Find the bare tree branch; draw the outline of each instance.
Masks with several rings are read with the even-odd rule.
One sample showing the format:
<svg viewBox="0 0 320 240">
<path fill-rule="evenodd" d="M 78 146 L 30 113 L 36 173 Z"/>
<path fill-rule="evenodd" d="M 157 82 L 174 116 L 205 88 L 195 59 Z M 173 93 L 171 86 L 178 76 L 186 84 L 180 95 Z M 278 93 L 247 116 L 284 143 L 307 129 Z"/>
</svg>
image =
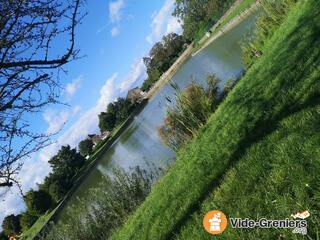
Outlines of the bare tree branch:
<svg viewBox="0 0 320 240">
<path fill-rule="evenodd" d="M 64 71 L 63 66 L 76 58 L 79 52 L 75 47 L 76 28 L 86 14 L 81 11 L 82 0 L 13 0 L 11 1 L 0 1 L 0 188 L 16 186 L 21 190 L 21 186 L 17 177 L 23 165 L 23 160 L 49 144 L 51 135 L 32 131 L 27 116 L 40 112 L 46 105 L 58 103 L 59 93 L 61 89 L 59 81 L 59 71 Z"/>
</svg>

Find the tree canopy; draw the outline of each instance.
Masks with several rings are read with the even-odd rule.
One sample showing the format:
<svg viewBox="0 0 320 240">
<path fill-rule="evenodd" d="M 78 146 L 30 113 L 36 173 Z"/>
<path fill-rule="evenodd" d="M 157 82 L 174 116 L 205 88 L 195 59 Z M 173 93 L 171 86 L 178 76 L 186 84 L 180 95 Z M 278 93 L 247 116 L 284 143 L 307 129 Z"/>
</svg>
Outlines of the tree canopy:
<svg viewBox="0 0 320 240">
<path fill-rule="evenodd" d="M 175 33 L 169 33 L 163 37 L 161 41 L 154 44 L 154 45 L 150 51 L 148 56 L 143 59 L 145 65 L 147 69 L 148 78 L 145 80 L 141 89 L 145 91 L 150 89 L 153 84 L 160 78 L 161 74 L 165 72 L 174 62 L 178 58 L 183 46 L 185 42 L 181 36 Z"/>
<path fill-rule="evenodd" d="M 128 99 L 122 98 L 118 98 L 116 101 L 109 103 L 107 107 L 106 112 L 101 112 L 98 117 L 99 117 L 99 127 L 101 132 L 107 131 L 111 131 L 115 128 L 114 127 L 120 124 L 127 119 L 136 106 L 136 104 L 135 103 L 131 103 Z"/>
<path fill-rule="evenodd" d="M 80 154 L 84 157 L 85 157 L 90 154 L 92 153 L 93 147 L 94 144 L 92 140 L 87 138 L 87 139 L 82 140 L 79 144 L 79 146 L 78 144 Z"/>
<path fill-rule="evenodd" d="M 24 197 L 25 202 L 28 210 L 29 212 L 37 216 L 39 216 L 43 214 L 53 206 L 53 202 L 51 196 L 46 192 L 42 190 L 34 191 L 35 190 L 30 190 Z"/>
<path fill-rule="evenodd" d="M 2 224 L 2 228 L 4 232 L 7 236 L 12 235 L 16 235 L 20 233 L 21 232 L 20 219 L 21 215 L 16 215 L 12 214 L 5 217 Z"/>
</svg>

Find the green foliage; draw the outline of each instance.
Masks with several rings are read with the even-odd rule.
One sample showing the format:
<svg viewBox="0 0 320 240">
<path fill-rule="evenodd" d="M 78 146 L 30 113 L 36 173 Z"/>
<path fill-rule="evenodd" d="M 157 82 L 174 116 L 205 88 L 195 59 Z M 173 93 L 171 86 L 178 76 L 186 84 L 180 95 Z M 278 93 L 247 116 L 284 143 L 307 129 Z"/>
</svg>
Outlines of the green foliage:
<svg viewBox="0 0 320 240">
<path fill-rule="evenodd" d="M 16 215 L 12 214 L 5 217 L 2 223 L 2 228 L 4 233 L 8 236 L 13 235 L 17 235 L 21 232 L 20 219 L 21 215 Z"/>
<path fill-rule="evenodd" d="M 148 78 L 144 82 L 141 89 L 144 91 L 148 91 L 154 83 L 158 81 L 161 75 L 167 70 L 168 70 L 178 57 L 183 49 L 183 46 L 185 42 L 181 36 L 177 34 L 173 33 L 168 33 L 170 34 L 165 35 L 160 42 L 155 43 L 149 53 L 149 56 L 144 58 L 144 63 L 147 69 Z"/>
<path fill-rule="evenodd" d="M 207 76 L 207 86 L 205 87 L 194 82 L 181 92 L 175 85 L 171 85 L 176 90 L 175 97 L 175 104 L 170 99 L 166 99 L 172 104 L 168 107 L 163 126 L 158 129 L 159 134 L 164 143 L 166 144 L 176 151 L 195 135 L 194 134 L 206 123 L 208 118 L 215 110 L 225 94 L 219 94 L 218 89 L 218 79 L 214 76 Z"/>
<path fill-rule="evenodd" d="M 96 189 L 90 189 L 86 199 L 78 200 L 77 204 L 68 209 L 68 218 L 67 222 L 53 226 L 45 238 L 54 240 L 58 239 L 75 240 L 88 239 L 93 240 L 108 239 L 113 231 L 124 223 L 128 216 L 145 198 L 151 190 L 151 187 L 154 182 L 159 176 L 159 170 L 153 170 L 147 171 L 136 167 L 133 171 L 129 172 L 118 169 L 114 171 L 112 178 L 106 180 L 103 179 L 100 187 Z"/>
<path fill-rule="evenodd" d="M 51 196 L 46 192 L 42 190 L 34 191 L 35 190 L 30 190 L 29 193 L 28 191 L 24 197 L 24 200 L 26 204 L 28 211 L 29 212 L 34 215 L 39 216 L 43 214 L 52 207 L 53 203 Z"/>
<path fill-rule="evenodd" d="M 23 233 L 24 232 L 27 230 L 37 221 L 38 217 L 29 213 L 30 212 L 25 212 L 21 214 L 20 221 L 20 225 L 22 229 Z"/>
<path fill-rule="evenodd" d="M 49 193 L 54 201 L 57 202 L 61 200 L 70 189 L 73 185 L 74 178 L 81 168 L 85 163 L 85 158 L 79 153 L 74 149 L 69 146 L 62 146 L 58 153 L 49 160 L 51 166 L 53 171 L 45 178 L 44 183 L 40 185 L 40 189 Z"/>
<path fill-rule="evenodd" d="M 217 22 L 224 13 L 231 5 L 235 0 L 227 0 L 223 1 L 219 0 L 191 0 L 187 1 L 181 0 L 175 0 L 175 9 L 173 15 L 179 18 L 182 22 L 183 34 L 184 38 L 190 40 L 190 41 L 194 40 L 198 41 L 211 26 Z"/>
<path fill-rule="evenodd" d="M 283 120 L 286 127 L 294 131 L 289 135 L 288 129 L 281 133 L 272 145 L 272 152 L 264 159 L 264 154 L 268 154 L 268 149 L 260 155 L 253 154 L 249 164 L 244 167 L 233 180 L 232 187 L 233 191 L 229 191 L 225 185 L 223 191 L 228 191 L 227 198 L 216 205 L 214 200 L 210 202 L 210 208 L 223 207 L 225 203 L 227 212 L 236 216 L 254 216 L 255 219 L 263 214 L 274 217 L 283 206 L 280 217 L 310 208 L 317 215 L 312 225 L 309 239 L 314 239 L 320 231 L 314 228 L 319 225 L 319 194 L 318 177 L 320 153 L 319 148 L 319 108 L 317 107 L 317 114 L 312 121 L 306 137 L 301 142 L 299 135 L 303 135 L 303 131 L 295 133 L 300 127 L 300 122 L 305 119 L 303 127 L 309 127 L 309 112 L 305 113 L 303 117 L 288 121 L 284 120 L 294 114 L 307 108 L 318 106 L 320 92 L 319 61 L 320 52 L 319 43 L 320 2 L 315 0 L 301 1 L 296 5 L 270 39 L 265 40 L 264 53 L 252 66 L 211 116 L 206 124 L 184 149 L 178 152 L 176 161 L 163 178 L 154 186 L 152 191 L 143 203 L 128 220 L 124 226 L 112 236 L 112 239 L 159 239 L 179 238 L 191 215 L 199 209 L 204 199 L 217 190 L 222 183 L 225 175 L 236 163 L 245 164 L 245 160 L 241 160 L 247 150 L 266 138 L 272 132 L 277 133 L 277 127 Z M 264 238 L 253 230 L 248 238 L 244 233 L 249 231 L 242 230 L 243 236 L 222 237 L 222 239 L 280 239 L 279 230 L 273 230 L 272 234 L 278 233 L 277 237 Z M 180 239 L 192 239 L 203 231 L 198 225 Z M 251 174 L 241 177 L 241 182 L 237 182 L 237 177 L 245 173 L 244 168 Z M 258 152 L 263 151 L 263 146 L 260 146 Z M 270 195 L 264 190 L 269 187 Z M 286 150 L 283 154 L 278 151 Z M 249 168 L 258 168 L 257 172 L 253 169 Z"/>
<path fill-rule="evenodd" d="M 0 231 L 0 240 L 8 240 L 8 238 L 6 234 L 2 231 L 1 233 Z"/>
<path fill-rule="evenodd" d="M 263 13 L 257 20 L 256 25 L 252 32 L 245 38 L 242 44 L 243 60 L 248 69 L 264 52 L 263 46 L 264 46 L 266 40 L 272 37 L 275 32 L 284 21 L 290 9 L 298 0 L 284 0 L 280 1 L 266 0 L 261 1 Z"/>
<path fill-rule="evenodd" d="M 79 144 L 79 150 L 80 154 L 84 157 L 86 157 L 86 156 L 91 154 L 93 149 L 93 145 L 94 145 L 92 140 L 87 138 L 88 139 L 82 140 Z"/>
<path fill-rule="evenodd" d="M 122 98 L 118 98 L 117 100 L 108 104 L 106 112 L 101 112 L 98 117 L 99 117 L 99 127 L 101 132 L 108 131 L 112 131 L 115 127 L 119 125 L 127 119 L 130 115 L 137 105 L 136 103 L 132 103 L 127 99 Z"/>
</svg>

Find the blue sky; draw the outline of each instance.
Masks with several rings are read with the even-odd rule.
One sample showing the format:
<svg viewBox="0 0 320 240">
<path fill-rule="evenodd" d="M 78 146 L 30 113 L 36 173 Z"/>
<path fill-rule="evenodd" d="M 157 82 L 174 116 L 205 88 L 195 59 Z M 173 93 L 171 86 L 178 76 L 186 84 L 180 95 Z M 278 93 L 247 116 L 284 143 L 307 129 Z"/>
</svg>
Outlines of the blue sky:
<svg viewBox="0 0 320 240">
<path fill-rule="evenodd" d="M 129 89 L 136 86 L 140 86 L 146 75 L 142 59 L 148 52 L 154 43 L 160 40 L 164 34 L 171 32 L 181 33 L 180 24 L 171 15 L 174 5 L 174 0 L 115 0 L 111 1 L 105 0 L 89 0 L 85 7 L 88 13 L 82 24 L 78 27 L 77 32 L 76 44 L 80 51 L 80 55 L 84 57 L 71 63 L 66 66 L 67 74 L 60 77 L 64 88 L 61 92 L 61 100 L 70 106 L 50 106 L 38 117 L 32 117 L 32 124 L 39 130 L 52 133 L 61 130 L 55 138 L 56 142 L 33 156 L 25 162 L 23 169 L 19 177 L 25 191 L 31 188 L 36 188 L 36 183 L 40 183 L 50 170 L 48 160 L 56 153 L 60 146 L 68 144 L 74 147 L 90 133 L 98 132 L 98 120 L 97 115 L 106 108 L 107 104 L 120 96 L 125 96 Z M 0 202 L 0 223 L 7 214 L 18 213 L 24 209 L 24 204 L 16 189 L 12 189 L 4 201 Z"/>
</svg>

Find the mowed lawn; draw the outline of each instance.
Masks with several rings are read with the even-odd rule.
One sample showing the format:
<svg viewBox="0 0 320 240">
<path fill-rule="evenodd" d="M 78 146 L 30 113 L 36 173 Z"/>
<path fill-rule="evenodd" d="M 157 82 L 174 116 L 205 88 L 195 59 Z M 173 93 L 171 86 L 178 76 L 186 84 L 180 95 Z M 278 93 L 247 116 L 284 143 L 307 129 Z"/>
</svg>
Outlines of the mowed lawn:
<svg viewBox="0 0 320 240">
<path fill-rule="evenodd" d="M 316 0 L 301 0 L 292 10 L 282 25 L 266 43 L 263 50 L 265 54 L 253 65 L 211 117 L 207 124 L 185 148 L 179 152 L 175 163 L 167 173 L 155 186 L 146 200 L 113 237 L 113 239 L 166 239 L 170 238 L 193 239 L 211 238 L 204 233 L 201 224 L 202 218 L 206 211 L 217 207 L 229 216 L 248 217 L 273 217 L 282 218 L 301 210 L 308 209 L 312 212 L 310 234 L 315 237 L 318 233 L 314 226 L 319 226 L 318 214 L 319 210 L 319 178 L 317 174 L 319 167 L 319 110 L 318 106 L 320 93 L 320 2 Z M 283 239 L 280 231 L 267 233 L 261 230 L 241 231 L 228 229 L 220 239 L 266 239 Z M 238 178 L 243 173 L 249 177 Z M 285 237 L 290 232 L 284 231 Z"/>
</svg>

